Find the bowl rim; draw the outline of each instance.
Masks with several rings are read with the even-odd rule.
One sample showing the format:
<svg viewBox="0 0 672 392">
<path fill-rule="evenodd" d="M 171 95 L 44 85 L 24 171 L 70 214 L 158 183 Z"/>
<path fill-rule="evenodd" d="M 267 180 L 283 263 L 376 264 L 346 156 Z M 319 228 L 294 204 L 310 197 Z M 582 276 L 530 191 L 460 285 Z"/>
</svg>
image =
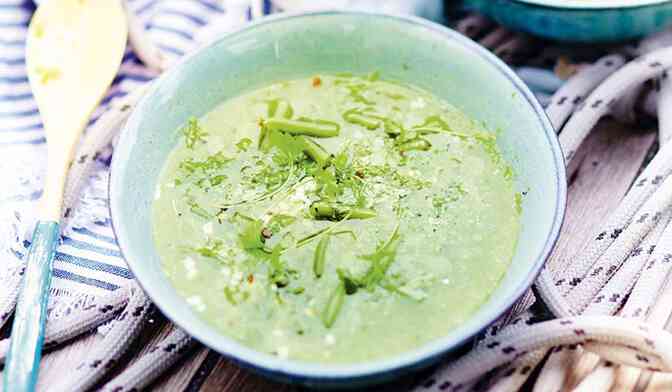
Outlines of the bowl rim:
<svg viewBox="0 0 672 392">
<path fill-rule="evenodd" d="M 511 1 L 532 5 L 539 6 L 572 10 L 600 10 L 624 8 L 628 9 L 660 5 L 667 3 L 672 3 L 670 0 L 605 0 L 599 1 L 577 0 L 513 0 Z"/>
<path fill-rule="evenodd" d="M 505 77 L 532 108 L 548 141 L 555 166 L 554 175 L 558 190 L 552 224 L 541 251 L 531 264 L 527 276 L 519 282 L 512 294 L 504 302 L 504 306 L 484 316 L 484 322 L 477 328 L 463 331 L 459 334 L 451 333 L 416 348 L 388 358 L 345 364 L 324 364 L 282 359 L 250 348 L 209 327 L 199 330 L 184 322 L 181 310 L 171 306 L 161 298 L 155 285 L 143 283 L 133 263 L 125 257 L 125 249 L 130 249 L 121 225 L 115 223 L 123 221 L 119 213 L 120 201 L 113 197 L 114 188 L 123 164 L 119 154 L 113 154 L 108 185 L 109 205 L 112 228 L 123 256 L 140 286 L 156 305 L 171 321 L 208 347 L 244 366 L 267 373 L 290 378 L 296 381 L 335 382 L 358 380 L 395 373 L 420 366 L 462 346 L 503 315 L 529 289 L 540 272 L 558 239 L 561 226 L 564 220 L 567 195 L 566 171 L 564 157 L 556 134 L 544 110 L 524 82 L 501 60 L 480 45 L 455 31 L 442 25 L 418 17 L 366 11 L 321 10 L 308 12 L 284 13 L 263 18 L 224 35 L 184 57 L 170 69 L 151 82 L 136 106 L 141 107 L 156 93 L 163 82 L 170 79 L 187 63 L 194 57 L 206 51 L 224 40 L 261 26 L 296 18 L 337 15 L 375 17 L 425 28 L 455 42 L 495 68 Z M 135 108 L 121 131 L 117 146 L 130 145 L 131 129 L 140 121 L 143 115 Z"/>
</svg>

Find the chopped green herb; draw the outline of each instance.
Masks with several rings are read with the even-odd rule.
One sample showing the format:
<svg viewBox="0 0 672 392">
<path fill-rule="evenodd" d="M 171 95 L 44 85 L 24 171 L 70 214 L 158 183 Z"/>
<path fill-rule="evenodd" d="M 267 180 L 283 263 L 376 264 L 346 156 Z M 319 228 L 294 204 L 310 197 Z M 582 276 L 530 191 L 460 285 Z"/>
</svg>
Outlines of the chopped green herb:
<svg viewBox="0 0 672 392">
<path fill-rule="evenodd" d="M 181 131 L 185 138 L 185 143 L 186 147 L 190 149 L 194 149 L 197 144 L 204 144 L 208 135 L 201 127 L 198 121 L 195 117 L 191 117 Z"/>
<path fill-rule="evenodd" d="M 443 192 L 439 194 L 435 194 L 432 199 L 432 203 L 435 208 L 439 209 L 448 203 L 452 203 L 457 201 L 466 194 L 466 192 L 463 187 L 462 184 L 453 182 L 449 184 L 447 188 L 443 188 Z"/>
<path fill-rule="evenodd" d="M 514 175 L 514 173 L 513 169 L 510 165 L 506 164 L 504 168 L 504 172 L 503 175 L 506 180 L 510 180 L 513 179 Z"/>
<path fill-rule="evenodd" d="M 274 214 L 270 219 L 267 226 L 273 233 L 277 233 L 295 222 L 297 218 L 293 216 L 289 215 L 279 214 Z"/>
<path fill-rule="evenodd" d="M 208 156 L 205 160 L 199 161 L 192 158 L 188 158 L 179 163 L 179 168 L 184 174 L 185 180 L 189 181 L 202 189 L 205 189 L 220 185 L 226 180 L 227 176 L 220 172 L 225 168 L 229 162 L 234 160 L 226 156 L 221 152 Z M 186 181 L 180 180 L 180 185 Z"/>
<path fill-rule="evenodd" d="M 522 214 L 522 204 L 523 202 L 521 193 L 517 192 L 516 194 L 515 192 L 515 209 L 518 215 Z"/>
<path fill-rule="evenodd" d="M 218 258 L 220 252 L 223 247 L 223 242 L 220 240 L 213 240 L 209 239 L 204 247 L 196 248 L 192 249 L 197 253 L 204 257 L 213 258 Z"/>
<path fill-rule="evenodd" d="M 239 241 L 243 249 L 250 251 L 251 250 L 259 250 L 264 248 L 264 242 L 262 237 L 263 223 L 261 220 L 255 220 L 257 219 L 247 222 L 243 229 L 239 234 Z"/>
<path fill-rule="evenodd" d="M 414 190 L 420 190 L 431 186 L 432 182 L 407 174 L 405 174 L 388 164 L 383 165 L 368 165 L 360 169 L 366 177 L 382 177 L 387 179 L 393 181 L 396 186 Z"/>
<path fill-rule="evenodd" d="M 496 137 L 494 134 L 482 132 L 473 134 L 474 139 L 481 145 L 495 163 L 500 162 L 500 156 L 499 152 L 497 148 Z"/>
<path fill-rule="evenodd" d="M 227 301 L 233 305 L 237 305 L 239 303 L 238 302 L 235 297 L 235 293 L 234 292 L 230 287 L 226 286 L 224 289 L 225 299 L 226 297 Z"/>
<path fill-rule="evenodd" d="M 371 254 L 359 256 L 361 258 L 370 262 L 370 266 L 365 276 L 361 279 L 363 286 L 369 290 L 373 290 L 375 286 L 383 280 L 387 271 L 396 258 L 397 249 L 401 239 L 399 232 L 399 225 L 398 222 L 392 234 L 388 240 L 382 244 Z"/>
<path fill-rule="evenodd" d="M 187 197 L 186 202 L 186 203 L 189 207 L 191 212 L 196 215 L 204 219 L 211 219 L 212 215 L 198 204 L 193 197 Z"/>
<path fill-rule="evenodd" d="M 304 155 L 303 150 L 304 145 L 291 135 L 283 132 L 269 130 L 267 136 L 269 147 L 277 149 L 278 153 L 274 155 L 274 161 L 278 164 L 282 166 L 290 165 L 303 159 Z"/>
<path fill-rule="evenodd" d="M 251 139 L 247 138 L 242 138 L 236 145 L 238 151 L 247 151 L 252 144 L 253 142 Z"/>
<path fill-rule="evenodd" d="M 224 155 L 225 154 L 221 151 L 217 153 L 209 156 L 204 161 L 198 161 L 192 158 L 187 158 L 180 163 L 179 168 L 190 174 L 201 172 L 202 173 L 207 173 L 222 169 L 230 162 L 235 160 Z"/>
</svg>

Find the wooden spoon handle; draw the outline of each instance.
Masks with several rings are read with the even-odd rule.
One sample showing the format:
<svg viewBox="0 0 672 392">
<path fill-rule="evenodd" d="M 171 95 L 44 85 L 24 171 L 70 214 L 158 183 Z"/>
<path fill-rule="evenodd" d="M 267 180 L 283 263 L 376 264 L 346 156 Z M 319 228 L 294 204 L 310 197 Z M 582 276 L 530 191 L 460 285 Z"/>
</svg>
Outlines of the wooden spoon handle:
<svg viewBox="0 0 672 392">
<path fill-rule="evenodd" d="M 25 258 L 26 262 L 23 285 L 20 293 L 11 334 L 11 341 L 4 372 L 4 391 L 31 392 L 35 390 L 44 334 L 44 328 L 52 271 L 52 263 L 59 236 L 59 223 L 50 221 L 39 221 L 35 229 L 30 249 Z"/>
</svg>

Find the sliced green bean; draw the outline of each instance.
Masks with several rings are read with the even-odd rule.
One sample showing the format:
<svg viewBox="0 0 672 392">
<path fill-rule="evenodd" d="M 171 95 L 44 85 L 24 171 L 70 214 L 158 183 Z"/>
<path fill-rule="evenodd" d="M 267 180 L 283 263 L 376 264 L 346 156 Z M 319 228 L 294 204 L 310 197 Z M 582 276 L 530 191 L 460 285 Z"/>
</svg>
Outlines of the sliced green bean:
<svg viewBox="0 0 672 392">
<path fill-rule="evenodd" d="M 294 112 L 292 107 L 290 103 L 284 99 L 274 99 L 272 100 L 266 101 L 268 105 L 268 109 L 267 113 L 269 118 L 274 117 L 277 115 L 281 116 L 286 119 L 292 118 Z"/>
<path fill-rule="evenodd" d="M 265 141 L 268 134 L 268 132 L 265 126 L 262 125 L 260 128 L 260 133 L 257 147 L 261 150 L 264 144 L 264 140 Z"/>
<path fill-rule="evenodd" d="M 292 106 L 285 100 L 280 100 L 278 104 L 276 115 L 280 115 L 286 119 L 291 119 L 294 113 Z"/>
<path fill-rule="evenodd" d="M 421 151 L 428 151 L 431 147 L 431 143 L 425 139 L 419 138 L 411 140 L 399 145 L 399 150 L 403 152 L 416 150 Z"/>
<path fill-rule="evenodd" d="M 297 136 L 297 138 L 303 146 L 304 153 L 319 165 L 324 166 L 330 161 L 331 156 L 321 145 L 309 138 L 304 136 Z"/>
<path fill-rule="evenodd" d="M 293 120 L 272 118 L 264 121 L 264 126 L 269 131 L 278 131 L 288 133 L 294 135 L 302 135 L 325 138 L 338 136 L 340 131 L 340 126 L 336 123 L 328 122 L 323 120 L 310 122 L 305 120 Z"/>
<path fill-rule="evenodd" d="M 349 219 L 368 219 L 376 217 L 377 215 L 375 211 L 371 209 L 346 206 L 324 202 L 314 202 L 310 208 L 312 213 L 316 220 L 343 220 L 346 216 Z"/>
<path fill-rule="evenodd" d="M 349 94 L 355 102 L 358 102 L 367 105 L 372 105 L 375 103 L 367 99 L 362 93 L 368 88 L 368 84 L 360 83 L 356 84 L 344 85 L 349 90 Z"/>
<path fill-rule="evenodd" d="M 335 322 L 342 308 L 345 299 L 346 293 L 345 288 L 343 282 L 339 282 L 338 286 L 334 290 L 330 296 L 324 309 L 322 313 L 322 320 L 326 328 L 331 328 Z"/>
<path fill-rule="evenodd" d="M 393 137 L 395 137 L 403 133 L 404 130 L 402 126 L 393 120 L 387 119 L 385 120 L 384 121 L 384 129 L 387 134 Z"/>
<path fill-rule="evenodd" d="M 421 135 L 430 134 L 436 134 L 441 132 L 441 130 L 436 129 L 432 128 L 421 127 L 417 128 L 412 128 L 412 131 L 416 132 L 416 133 Z"/>
<path fill-rule="evenodd" d="M 362 110 L 356 109 L 351 109 L 343 113 L 343 119 L 348 122 L 353 124 L 360 125 L 370 130 L 374 130 L 378 128 L 382 125 L 382 121 L 376 118 L 366 115 Z"/>
<path fill-rule="evenodd" d="M 325 269 L 326 259 L 326 252 L 331 236 L 329 235 L 323 235 L 319 241 L 316 247 L 313 262 L 313 270 L 316 278 L 320 278 L 323 274 Z"/>
<path fill-rule="evenodd" d="M 434 115 L 426 118 L 423 123 L 413 128 L 431 128 L 435 129 L 438 127 L 440 130 L 448 132 L 452 131 L 450 125 L 438 115 Z"/>
</svg>

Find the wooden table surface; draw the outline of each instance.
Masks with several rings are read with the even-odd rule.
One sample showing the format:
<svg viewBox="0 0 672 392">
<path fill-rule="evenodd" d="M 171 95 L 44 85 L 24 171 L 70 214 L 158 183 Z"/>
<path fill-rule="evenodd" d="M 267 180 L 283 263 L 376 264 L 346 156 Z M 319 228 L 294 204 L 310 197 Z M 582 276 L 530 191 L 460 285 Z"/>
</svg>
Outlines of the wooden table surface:
<svg viewBox="0 0 672 392">
<path fill-rule="evenodd" d="M 631 125 L 624 125 L 608 120 L 601 123 L 584 144 L 577 160 L 579 169 L 570 181 L 567 215 L 558 245 L 550 259 L 550 263 L 576 253 L 592 235 L 594 224 L 601 222 L 618 203 L 642 167 L 656 150 L 655 129 L 640 129 Z M 151 386 L 150 390 L 165 391 L 282 392 L 296 391 L 300 388 L 275 383 L 250 373 L 203 346 L 198 346 L 182 360 Z M 61 378 L 84 359 L 86 354 L 102 337 L 91 334 L 44 356 L 42 361 L 38 390 L 47 392 L 52 381 Z M 131 364 L 140 355 L 146 352 L 153 342 L 160 341 L 173 327 L 163 316 L 157 314 L 148 325 L 122 363 Z M 383 386 L 375 389 L 386 391 L 404 391 L 413 380 L 402 380 L 390 386 Z M 121 370 L 117 368 L 106 380 Z"/>
</svg>

